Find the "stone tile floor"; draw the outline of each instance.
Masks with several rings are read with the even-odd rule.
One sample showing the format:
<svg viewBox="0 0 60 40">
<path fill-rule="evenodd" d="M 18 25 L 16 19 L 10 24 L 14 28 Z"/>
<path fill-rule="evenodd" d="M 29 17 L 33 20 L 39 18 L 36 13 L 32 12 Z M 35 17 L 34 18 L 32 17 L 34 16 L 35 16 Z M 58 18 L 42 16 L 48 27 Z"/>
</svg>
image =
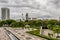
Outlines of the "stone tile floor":
<svg viewBox="0 0 60 40">
<path fill-rule="evenodd" d="M 0 27 L 0 40 L 10 40 L 7 34 L 6 33 L 6 32 L 3 27 Z"/>
<path fill-rule="evenodd" d="M 10 30 L 16 33 L 25 40 L 43 40 L 45 39 L 32 35 L 25 32 L 29 30 L 28 29 L 24 29 L 18 28 L 19 29 L 15 28 L 14 29 L 12 28 L 7 28 Z"/>
</svg>

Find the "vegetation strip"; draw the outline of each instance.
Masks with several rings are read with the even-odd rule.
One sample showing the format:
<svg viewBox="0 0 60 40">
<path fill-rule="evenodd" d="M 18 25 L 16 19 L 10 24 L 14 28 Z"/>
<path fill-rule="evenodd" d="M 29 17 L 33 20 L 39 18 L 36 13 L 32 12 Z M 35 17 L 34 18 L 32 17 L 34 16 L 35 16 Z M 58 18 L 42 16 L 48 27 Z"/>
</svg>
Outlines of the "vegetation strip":
<svg viewBox="0 0 60 40">
<path fill-rule="evenodd" d="M 33 31 L 27 32 L 28 33 L 36 36 L 41 37 L 48 40 L 58 40 L 55 38 L 50 38 L 44 35 L 38 33 L 38 30 Z"/>
</svg>

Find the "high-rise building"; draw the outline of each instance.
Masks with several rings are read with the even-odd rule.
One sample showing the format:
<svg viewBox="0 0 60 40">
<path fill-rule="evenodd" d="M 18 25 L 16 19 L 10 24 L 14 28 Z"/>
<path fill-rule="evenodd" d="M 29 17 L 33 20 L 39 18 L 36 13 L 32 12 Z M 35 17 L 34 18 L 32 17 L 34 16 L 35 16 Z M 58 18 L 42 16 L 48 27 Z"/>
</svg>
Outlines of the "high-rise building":
<svg viewBox="0 0 60 40">
<path fill-rule="evenodd" d="M 24 20 L 24 17 L 22 12 L 22 20 Z"/>
<path fill-rule="evenodd" d="M 9 8 L 1 8 L 1 16 L 2 20 L 5 20 L 10 19 L 10 12 Z"/>
<path fill-rule="evenodd" d="M 26 20 L 28 20 L 28 13 L 26 13 Z"/>
</svg>

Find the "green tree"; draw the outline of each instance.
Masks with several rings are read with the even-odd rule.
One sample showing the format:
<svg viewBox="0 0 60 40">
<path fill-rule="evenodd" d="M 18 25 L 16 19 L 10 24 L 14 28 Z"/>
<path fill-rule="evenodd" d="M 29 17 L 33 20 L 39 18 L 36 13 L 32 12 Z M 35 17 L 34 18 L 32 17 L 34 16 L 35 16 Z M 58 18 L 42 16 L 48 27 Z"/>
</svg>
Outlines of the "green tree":
<svg viewBox="0 0 60 40">
<path fill-rule="evenodd" d="M 37 21 L 31 20 L 27 22 L 29 23 L 28 24 L 32 27 L 34 27 L 36 22 Z"/>
<path fill-rule="evenodd" d="M 47 23 L 47 28 L 51 29 L 52 31 L 55 26 L 56 24 L 57 26 L 59 22 L 57 21 L 59 20 L 55 20 L 51 19 L 53 20 L 48 20 Z"/>
<path fill-rule="evenodd" d="M 57 33 L 57 36 L 59 36 L 60 30 L 60 26 L 59 25 L 55 25 L 55 27 L 53 29 L 54 33 Z"/>
<path fill-rule="evenodd" d="M 48 20 L 48 24 L 54 25 L 58 25 L 58 20 L 51 19 L 53 20 Z"/>
<path fill-rule="evenodd" d="M 52 30 L 53 28 L 53 27 L 50 23 L 49 25 L 48 23 L 47 28 Z"/>
<path fill-rule="evenodd" d="M 12 23 L 17 21 L 14 20 L 6 20 L 7 23 L 6 24 L 10 25 Z"/>
<path fill-rule="evenodd" d="M 2 21 L 2 24 L 7 24 L 8 26 L 12 25 L 10 24 L 17 21 L 13 20 L 9 19 L 11 20 L 6 20 Z"/>
<path fill-rule="evenodd" d="M 48 20 L 42 20 L 42 26 L 44 29 L 47 28 L 48 22 Z"/>
<path fill-rule="evenodd" d="M 25 22 L 21 22 L 23 21 L 19 22 L 14 22 L 10 25 L 13 27 L 24 27 L 25 26 Z"/>
<path fill-rule="evenodd" d="M 42 26 L 42 20 L 37 20 L 36 23 L 37 28 L 38 27 Z"/>
<path fill-rule="evenodd" d="M 1 20 L 0 22 L 0 26 L 1 28 L 3 24 Z"/>
<path fill-rule="evenodd" d="M 30 20 L 29 22 L 28 20 L 28 24 L 32 27 L 35 27 L 36 28 L 41 26 L 42 24 L 42 20 Z"/>
</svg>

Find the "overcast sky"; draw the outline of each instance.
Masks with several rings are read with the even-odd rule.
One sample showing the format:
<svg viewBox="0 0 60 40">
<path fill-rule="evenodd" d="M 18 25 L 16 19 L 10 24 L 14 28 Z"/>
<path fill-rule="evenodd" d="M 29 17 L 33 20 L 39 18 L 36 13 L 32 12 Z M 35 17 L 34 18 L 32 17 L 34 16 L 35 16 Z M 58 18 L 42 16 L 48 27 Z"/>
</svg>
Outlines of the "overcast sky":
<svg viewBox="0 0 60 40">
<path fill-rule="evenodd" d="M 26 13 L 29 13 L 29 17 L 35 18 L 36 17 L 36 18 L 57 18 L 60 17 L 60 0 L 0 0 L 0 8 L 5 7 L 7 8 L 8 7 L 10 9 L 10 16 L 11 18 L 18 19 L 22 18 L 22 13 L 24 14 L 24 18 L 25 18 L 25 15 Z M 0 14 L 2 14 L 0 13 Z M 1 17 L 1 15 L 0 16 Z M 1 19 L 1 18 L 0 19 Z"/>
</svg>

